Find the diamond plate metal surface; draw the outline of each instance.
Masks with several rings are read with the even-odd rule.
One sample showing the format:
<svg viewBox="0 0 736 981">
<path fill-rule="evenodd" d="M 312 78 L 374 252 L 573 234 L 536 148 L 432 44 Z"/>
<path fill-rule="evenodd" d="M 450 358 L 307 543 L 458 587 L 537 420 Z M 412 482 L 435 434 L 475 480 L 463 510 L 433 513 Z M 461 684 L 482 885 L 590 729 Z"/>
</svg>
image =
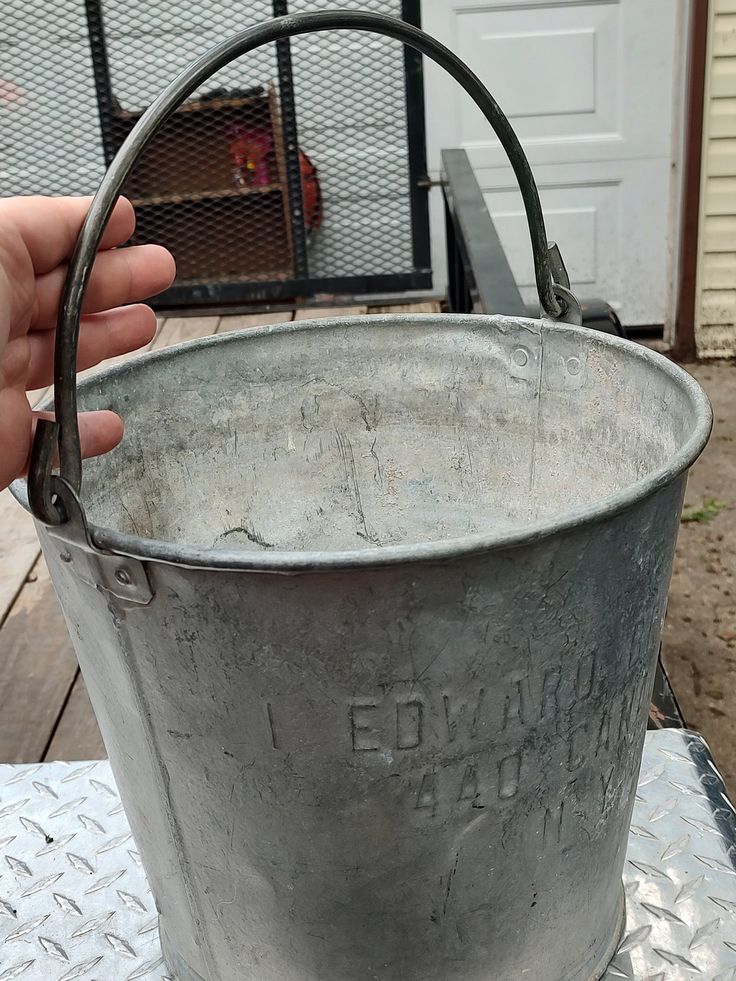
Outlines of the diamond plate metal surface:
<svg viewBox="0 0 736 981">
<path fill-rule="evenodd" d="M 137 981 L 172 981 L 161 959 L 156 912 L 107 762 L 0 765 L 0 981 L 21 978 L 25 981 Z M 728 800 L 722 780 L 701 737 L 678 729 L 648 732 L 626 863 L 627 931 L 605 978 L 641 981 L 736 981 L 736 811 Z"/>
<path fill-rule="evenodd" d="M 627 904 L 627 927 L 625 937 L 604 979 L 667 981 L 701 978 L 711 981 L 736 981 L 736 813 L 726 794 L 724 785 L 702 737 L 683 730 L 664 730 L 648 733 L 632 824 L 624 875 Z"/>
<path fill-rule="evenodd" d="M 0 981 L 21 978 L 25 981 L 136 981 L 171 981 L 164 966 L 159 943 L 156 911 L 107 761 L 90 763 L 47 763 L 29 766 L 0 765 Z"/>
</svg>

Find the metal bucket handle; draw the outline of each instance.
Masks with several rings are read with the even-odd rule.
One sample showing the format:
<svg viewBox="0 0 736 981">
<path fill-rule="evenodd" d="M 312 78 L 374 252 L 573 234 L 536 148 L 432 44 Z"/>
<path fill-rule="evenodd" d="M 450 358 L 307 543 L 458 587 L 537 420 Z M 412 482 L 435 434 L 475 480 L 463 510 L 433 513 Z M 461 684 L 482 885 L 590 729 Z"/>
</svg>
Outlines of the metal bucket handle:
<svg viewBox="0 0 736 981">
<path fill-rule="evenodd" d="M 79 234 L 70 263 L 61 303 L 56 336 L 54 376 L 56 421 L 38 420 L 28 477 L 29 504 L 36 519 L 54 526 L 65 522 L 68 516 L 59 498 L 63 483 L 52 475 L 53 460 L 58 441 L 61 478 L 77 493 L 81 487 L 82 465 L 76 397 L 76 360 L 82 304 L 102 234 L 127 178 L 143 151 L 165 122 L 204 81 L 233 60 L 262 45 L 302 34 L 338 29 L 372 31 L 401 41 L 437 62 L 468 92 L 493 128 L 509 158 L 520 187 L 532 241 L 537 289 L 542 309 L 551 320 L 581 323 L 579 305 L 570 291 L 570 284 L 558 247 L 548 242 L 538 191 L 526 155 L 510 123 L 482 82 L 452 51 L 416 27 L 389 16 L 367 12 L 329 11 L 282 16 L 245 30 L 214 46 L 173 80 L 144 113 L 119 150 L 99 186 Z"/>
</svg>

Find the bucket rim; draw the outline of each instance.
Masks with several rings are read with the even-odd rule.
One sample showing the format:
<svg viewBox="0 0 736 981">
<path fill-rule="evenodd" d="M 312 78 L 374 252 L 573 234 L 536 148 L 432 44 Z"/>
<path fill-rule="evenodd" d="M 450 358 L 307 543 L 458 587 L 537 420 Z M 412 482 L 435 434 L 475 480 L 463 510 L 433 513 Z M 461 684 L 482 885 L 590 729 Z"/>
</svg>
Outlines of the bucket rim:
<svg viewBox="0 0 736 981">
<path fill-rule="evenodd" d="M 340 316 L 288 322 L 216 334 L 143 353 L 109 367 L 100 369 L 81 381 L 79 387 L 104 384 L 105 380 L 134 370 L 137 364 L 177 357 L 179 353 L 286 333 L 306 332 L 316 329 L 390 325 L 406 327 L 420 323 L 447 326 L 497 329 L 502 326 L 570 333 L 622 351 L 626 357 L 638 358 L 670 377 L 690 400 L 696 420 L 689 437 L 662 467 L 617 492 L 553 516 L 517 528 L 482 532 L 434 541 L 347 550 L 271 551 L 201 547 L 138 536 L 89 523 L 90 538 L 97 548 L 119 556 L 194 569 L 283 573 L 326 572 L 334 570 L 445 562 L 474 555 L 531 545 L 555 534 L 613 517 L 668 486 L 691 467 L 707 444 L 714 423 L 711 402 L 701 385 L 687 371 L 657 352 L 626 339 L 581 327 L 544 320 L 484 314 L 388 314 Z M 25 477 L 10 484 L 11 493 L 26 510 L 30 510 Z M 63 538 L 63 525 L 53 532 Z"/>
</svg>

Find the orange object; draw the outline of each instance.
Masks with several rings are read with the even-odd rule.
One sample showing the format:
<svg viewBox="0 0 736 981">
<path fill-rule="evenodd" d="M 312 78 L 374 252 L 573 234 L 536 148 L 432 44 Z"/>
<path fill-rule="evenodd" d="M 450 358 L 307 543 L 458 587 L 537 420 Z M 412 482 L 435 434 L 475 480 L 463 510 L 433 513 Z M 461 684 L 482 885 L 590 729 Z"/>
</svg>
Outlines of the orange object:
<svg viewBox="0 0 736 981">
<path fill-rule="evenodd" d="M 323 207 L 321 191 L 317 169 L 306 154 L 300 150 L 299 154 L 305 226 L 307 230 L 312 230 L 321 226 L 323 215 Z"/>
</svg>

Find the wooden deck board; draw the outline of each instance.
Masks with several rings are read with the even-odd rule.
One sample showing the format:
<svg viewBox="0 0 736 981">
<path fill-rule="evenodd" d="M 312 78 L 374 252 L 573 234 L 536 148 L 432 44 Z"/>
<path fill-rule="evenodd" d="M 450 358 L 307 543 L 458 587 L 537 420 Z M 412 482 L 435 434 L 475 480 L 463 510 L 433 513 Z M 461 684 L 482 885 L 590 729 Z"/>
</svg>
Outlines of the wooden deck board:
<svg viewBox="0 0 736 981">
<path fill-rule="evenodd" d="M 30 403 L 33 408 L 37 407 L 53 390 L 53 386 L 48 386 L 43 388 L 27 392 L 27 397 Z"/>
<path fill-rule="evenodd" d="M 326 318 L 339 318 L 347 316 L 352 316 L 365 315 L 368 311 L 367 305 L 354 305 L 352 306 L 315 308 L 304 308 L 297 311 L 294 319 L 298 321 Z"/>
<path fill-rule="evenodd" d="M 40 553 L 39 545 L 32 518 L 24 509 L 19 506 L 8 489 L 0 492 L 0 526 L 2 533 L 0 540 L 0 624 L 2 624 L 16 599 Z"/>
<path fill-rule="evenodd" d="M 0 762 L 35 762 L 45 759 L 93 759 L 105 757 L 104 747 L 66 629 L 35 535 L 33 522 L 6 491 L 0 494 L 0 663 Z M 286 321 L 376 313 L 440 312 L 439 302 L 370 307 L 363 305 L 316 308 L 261 314 L 232 315 L 220 317 L 176 317 L 161 319 L 151 350 L 211 334 Z M 50 390 L 34 393 L 34 403 Z M 123 360 L 126 355 L 103 365 Z"/>
<path fill-rule="evenodd" d="M 436 300 L 430 300 L 417 303 L 397 304 L 386 306 L 376 306 L 370 308 L 370 314 L 426 314 L 441 313 L 442 309 L 440 301 Z"/>
<path fill-rule="evenodd" d="M 81 760 L 104 759 L 107 755 L 105 749 L 81 673 L 78 671 L 62 713 L 47 749 L 44 758 L 48 760 Z"/>
<path fill-rule="evenodd" d="M 293 321 L 294 315 L 294 310 L 287 310 L 278 312 L 257 314 L 231 315 L 221 317 L 217 330 L 218 334 L 229 332 L 235 330 L 242 330 L 262 326 Z"/>
<path fill-rule="evenodd" d="M 43 558 L 39 557 L 0 631 L 0 758 L 5 762 L 33 762 L 42 759 L 77 674 L 77 662 L 57 600 Z"/>
<path fill-rule="evenodd" d="M 155 337 L 152 346 L 152 350 L 158 350 L 168 346 L 210 335 L 216 333 L 221 318 L 217 315 L 207 317 L 189 317 L 167 318 Z"/>
</svg>

